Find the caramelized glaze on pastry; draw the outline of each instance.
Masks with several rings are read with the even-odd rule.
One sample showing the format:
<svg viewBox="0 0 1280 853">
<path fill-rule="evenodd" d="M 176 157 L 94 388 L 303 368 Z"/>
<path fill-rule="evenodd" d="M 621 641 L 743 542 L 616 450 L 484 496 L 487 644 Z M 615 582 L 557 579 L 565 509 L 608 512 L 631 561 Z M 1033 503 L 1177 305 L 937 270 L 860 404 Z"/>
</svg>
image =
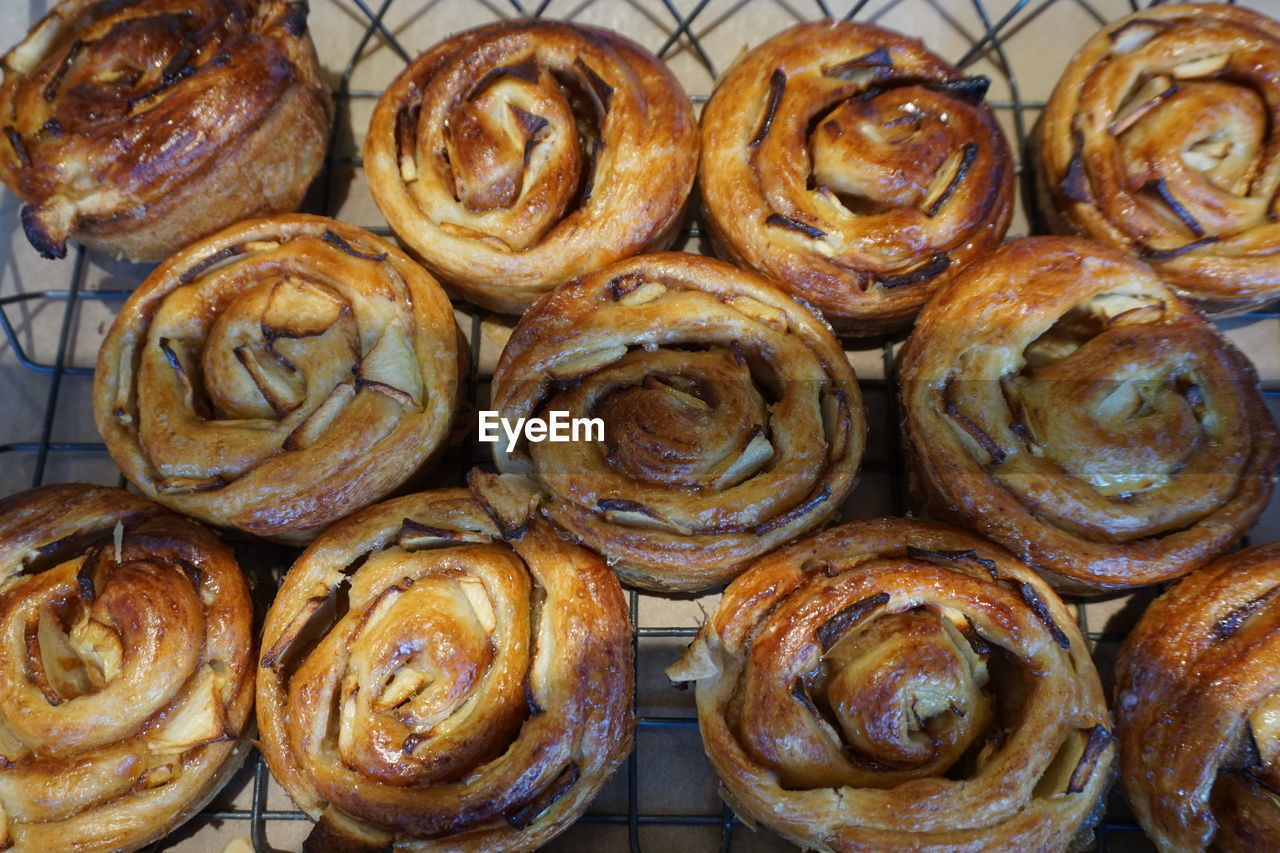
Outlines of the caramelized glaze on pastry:
<svg viewBox="0 0 1280 853">
<path fill-rule="evenodd" d="M 199 810 L 238 766 L 246 749 L 242 737 L 253 702 L 254 631 L 248 587 L 232 553 L 204 527 L 118 489 L 83 485 L 60 485 L 31 490 L 0 501 L 0 849 L 19 851 L 133 851 L 161 837 Z"/>
<path fill-rule="evenodd" d="M 1280 113 L 1280 82 L 1272 70 L 1280 60 L 1280 23 L 1239 6 L 1216 4 L 1172 4 L 1143 10 L 1110 25 L 1091 38 L 1072 59 L 1048 103 L 1039 132 L 1039 178 L 1048 219 L 1056 230 L 1082 233 L 1147 261 L 1171 286 L 1212 312 L 1239 311 L 1280 295 L 1280 139 L 1275 135 Z"/>
<path fill-rule="evenodd" d="M 382 497 L 413 475 L 448 436 L 458 396 L 460 337 L 448 299 L 431 276 L 392 245 L 360 229 L 320 217 L 293 215 L 238 224 L 187 248 L 156 269 L 125 303 L 101 347 L 94 387 L 95 418 L 113 458 L 129 480 L 147 496 L 196 518 L 263 536 L 296 541 L 314 535 L 318 528 Z"/>
<path fill-rule="evenodd" d="M 492 446 L 499 470 L 534 478 L 546 494 L 545 513 L 568 534 L 604 556 L 626 582 L 650 588 L 689 591 L 709 588 L 733 577 L 750 560 L 821 526 L 832 516 L 855 483 L 866 427 L 856 378 L 836 339 L 822 320 L 763 279 L 714 259 L 668 252 L 627 260 L 558 288 L 529 311 L 516 327 L 493 377 L 491 406 L 512 424 L 522 417 L 552 423 L 550 412 L 602 421 L 603 433 L 562 442 L 508 442 L 503 435 Z"/>
<path fill-rule="evenodd" d="M 1143 828 L 1164 852 L 1218 850 L 1239 853 L 1272 849 L 1280 833 L 1280 631 L 1280 546 L 1274 543 L 1241 551 L 1190 575 L 1150 606 L 1128 639 L 1117 661 L 1116 715 L 1121 744 L 1121 767 L 1127 795 Z"/>
<path fill-rule="evenodd" d="M 61 0 L 3 60 L 4 79 L 0 87 L 0 178 L 25 204 L 21 218 L 30 242 L 45 257 L 64 257 L 68 238 L 138 261 L 158 261 L 191 242 L 240 219 L 294 210 L 322 164 L 332 107 L 307 30 L 307 0 Z"/>
<path fill-rule="evenodd" d="M 905 327 L 934 290 L 966 263 L 1000 243 L 1012 212 L 1014 167 L 1006 141 L 984 99 L 988 80 L 964 74 L 925 49 L 920 41 L 868 24 L 831 20 L 801 24 L 773 37 L 743 57 L 720 81 L 702 115 L 701 189 L 705 217 L 718 252 L 777 280 L 793 294 L 811 302 L 840 330 L 866 336 Z"/>
<path fill-rule="evenodd" d="M 1166 288 L 1146 266 L 1110 248 L 1081 239 L 1045 237 L 1013 241 L 967 269 L 925 308 L 903 353 L 900 368 L 913 491 L 933 510 L 1002 543 L 1063 590 L 1086 593 L 1165 581 L 1187 573 L 1233 548 L 1267 504 L 1274 483 L 1278 439 L 1250 363 L 1201 316 Z"/>
<path fill-rule="evenodd" d="M 387 89 L 375 110 L 364 152 L 372 194 L 396 232 L 440 278 L 468 300 L 494 310 L 519 313 L 557 284 L 642 251 L 666 248 L 676 233 L 694 179 L 698 149 L 697 129 L 688 98 L 665 66 L 645 49 L 615 32 L 547 19 L 492 24 L 451 36 L 416 59 Z"/>
<path fill-rule="evenodd" d="M 1083 638 L 1066 608 L 1047 585 L 1002 549 L 963 531 L 931 523 L 882 518 L 837 527 L 758 560 L 731 585 L 681 661 L 667 671 L 672 680 L 694 682 L 703 743 L 737 813 L 758 820 L 805 849 L 832 851 L 1061 851 L 1086 838 L 1091 823 L 1099 816 L 1115 750 L 1100 682 Z"/>
<path fill-rule="evenodd" d="M 258 681 L 258 716 L 264 753 L 273 773 L 302 809 L 319 821 L 303 849 L 312 853 L 342 851 L 532 851 L 576 820 L 630 750 L 632 735 L 632 669 L 629 615 L 619 583 L 595 555 L 560 538 L 535 512 L 536 498 L 501 478 L 474 471 L 470 477 L 477 497 L 463 488 L 422 493 L 376 505 L 335 525 L 310 547 L 289 572 L 267 618 Z"/>
</svg>

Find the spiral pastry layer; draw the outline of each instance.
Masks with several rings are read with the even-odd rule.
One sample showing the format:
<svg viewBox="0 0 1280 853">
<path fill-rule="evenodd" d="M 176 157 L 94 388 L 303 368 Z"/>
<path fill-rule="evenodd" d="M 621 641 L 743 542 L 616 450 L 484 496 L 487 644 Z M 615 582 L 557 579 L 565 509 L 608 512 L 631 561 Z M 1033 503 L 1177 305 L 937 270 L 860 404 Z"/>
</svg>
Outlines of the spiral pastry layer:
<svg viewBox="0 0 1280 853">
<path fill-rule="evenodd" d="M 836 852 L 1065 850 L 1099 815 L 1115 752 L 1101 686 L 1084 641 L 1064 605 L 1046 584 L 1002 549 L 961 530 L 926 522 L 879 518 L 840 526 L 765 557 L 728 586 L 719 605 L 680 662 L 667 671 L 672 680 L 696 682 L 699 724 L 708 754 L 738 814 L 753 817 L 803 848 Z"/>
<path fill-rule="evenodd" d="M 60 485 L 31 490 L 0 501 L 0 851 L 133 851 L 157 839 L 198 811 L 237 767 L 246 747 L 241 738 L 253 704 L 253 624 L 248 587 L 232 553 L 204 527 L 121 490 L 87 485 Z"/>
<path fill-rule="evenodd" d="M 365 146 L 365 164 L 374 198 L 396 232 L 441 279 L 469 300 L 492 310 L 519 313 L 557 284 L 642 251 L 666 248 L 676 234 L 695 175 L 698 152 L 697 128 L 687 96 L 662 62 L 636 43 L 605 29 L 547 20 L 496 23 L 452 36 L 421 55 L 390 85 L 376 106 Z"/>
<path fill-rule="evenodd" d="M 382 497 L 412 476 L 448 436 L 458 395 L 461 338 L 448 299 L 433 278 L 394 246 L 362 230 L 320 217 L 295 215 L 238 224 L 185 249 L 157 268 L 127 300 L 101 345 L 94 387 L 95 420 L 113 458 L 128 479 L 149 497 L 201 520 L 287 541 L 305 540 L 320 527 Z"/>
<path fill-rule="evenodd" d="M 855 482 L 864 442 L 865 422 L 856 378 L 834 335 L 818 317 L 764 280 L 714 259 L 668 252 L 627 260 L 558 288 L 522 317 L 500 359 L 492 384 L 492 405 L 507 421 L 540 420 L 553 430 L 557 412 L 569 420 L 599 418 L 603 433 L 570 435 L 570 442 L 495 441 L 492 451 L 499 470 L 534 478 L 547 495 L 544 511 L 561 529 L 603 555 L 627 583 L 657 589 L 692 591 L 710 588 L 738 574 L 748 561 L 823 525 L 835 512 Z"/>
<path fill-rule="evenodd" d="M 1274 129 L 1280 121 L 1280 81 L 1274 71 L 1280 61 L 1280 23 L 1245 8 L 1215 4 L 1185 4 L 1149 8 L 1109 25 L 1089 40 L 1073 58 L 1048 103 L 1039 132 L 1038 174 L 1047 218 L 1054 230 L 1085 234 L 1149 262 L 1166 281 L 1211 312 L 1239 311 L 1280 295 L 1280 140 Z"/>
<path fill-rule="evenodd" d="M 472 471 L 473 494 L 462 488 L 422 493 L 378 504 L 333 526 L 292 567 L 267 617 L 257 695 L 262 747 L 272 771 L 302 809 L 319 821 L 303 850 L 395 850 L 428 851 L 531 851 L 574 822 L 630 750 L 632 739 L 631 625 L 621 587 L 597 556 L 560 538 L 536 513 L 536 497 L 502 478 Z"/>
<path fill-rule="evenodd" d="M 1150 606 L 1128 639 L 1117 661 L 1116 715 L 1121 744 L 1121 767 L 1128 798 L 1145 832 L 1167 853 L 1212 849 L 1232 853 L 1272 849 L 1280 833 L 1280 642 L 1280 546 L 1275 543 L 1238 552 L 1190 575 Z"/>
<path fill-rule="evenodd" d="M 705 219 L 719 253 L 757 270 L 817 307 L 838 330 L 864 335 L 877 334 L 906 326 L 934 290 L 968 262 L 1001 242 L 1012 212 L 1014 169 L 1008 146 L 990 108 L 984 102 L 987 78 L 969 77 L 925 49 L 920 41 L 868 24 L 829 20 L 798 25 L 768 40 L 742 58 L 720 81 L 702 115 L 701 188 Z"/>
<path fill-rule="evenodd" d="M 293 211 L 322 164 L 332 107 L 306 26 L 307 0 L 61 0 L 2 61 L 4 76 L 0 89 L 0 178 L 25 204 L 21 219 L 30 242 L 45 257 L 64 257 L 68 238 L 139 261 L 158 261 L 192 241 L 246 217 Z"/>
<path fill-rule="evenodd" d="M 1158 582 L 1181 576 L 1233 548 L 1266 505 L 1272 490 L 1277 459 L 1277 435 L 1249 362 L 1197 312 L 1163 286 L 1149 268 L 1111 248 L 1080 239 L 1045 237 L 1013 241 L 967 269 L 925 308 L 903 353 L 900 368 L 912 489 L 936 515 L 958 521 L 1007 547 L 1064 591 L 1087 593 Z"/>
</svg>

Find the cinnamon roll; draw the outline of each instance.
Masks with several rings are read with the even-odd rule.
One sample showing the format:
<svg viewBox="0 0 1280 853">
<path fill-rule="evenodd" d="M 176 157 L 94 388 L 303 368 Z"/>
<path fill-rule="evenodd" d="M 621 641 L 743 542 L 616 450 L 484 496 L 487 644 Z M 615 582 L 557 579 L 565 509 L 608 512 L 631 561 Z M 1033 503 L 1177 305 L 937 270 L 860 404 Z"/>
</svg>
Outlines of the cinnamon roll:
<svg viewBox="0 0 1280 853">
<path fill-rule="evenodd" d="M 1249 362 L 1199 314 L 1162 285 L 1149 268 L 1111 248 L 1080 239 L 1045 237 L 1013 241 L 967 269 L 928 304 L 903 352 L 900 369 L 912 490 L 938 515 L 958 521 L 1007 547 L 1061 589 L 1083 594 L 1158 582 L 1184 575 L 1234 547 L 1268 502 L 1277 463 L 1277 435 Z"/>
<path fill-rule="evenodd" d="M 236 769 L 248 746 L 242 738 L 253 700 L 253 624 L 249 589 L 232 553 L 204 527 L 118 489 L 84 485 L 41 487 L 0 501 L 0 850 L 102 852 L 136 850 L 164 835 L 198 811 Z"/>
<path fill-rule="evenodd" d="M 31 244 L 46 258 L 64 257 L 68 238 L 137 261 L 158 261 L 192 241 L 244 218 L 294 210 L 322 164 L 333 107 L 307 29 L 307 0 L 62 0 L 4 57 L 0 101 L 0 179 L 25 203 L 21 220 Z"/>
<path fill-rule="evenodd" d="M 633 735 L 631 622 L 620 586 L 598 557 L 561 539 L 535 512 L 536 498 L 508 479 L 472 471 L 473 495 L 463 488 L 421 493 L 379 504 L 338 523 L 312 544 L 289 572 L 267 617 L 257 689 L 261 746 L 272 772 L 301 808 L 318 821 L 303 851 L 532 851 L 577 819 L 629 751 Z"/>
<path fill-rule="evenodd" d="M 1121 767 L 1128 798 L 1144 830 L 1164 852 L 1203 851 L 1210 848 L 1227 853 L 1247 853 L 1274 848 L 1280 830 L 1280 634 L 1280 544 L 1272 543 L 1225 557 L 1187 577 L 1149 607 L 1126 642 L 1117 661 L 1116 716 L 1121 745 Z"/>
<path fill-rule="evenodd" d="M 694 682 L 703 743 L 737 813 L 760 821 L 802 848 L 848 853 L 855 851 L 1063 850 L 1085 838 L 1100 812 L 1115 750 L 1099 678 L 1075 623 L 1053 591 L 1007 552 L 968 533 L 938 524 L 897 519 L 852 522 L 800 542 L 756 562 L 733 582 L 683 658 L 667 672 L 674 681 Z"/>
<path fill-rule="evenodd" d="M 642 251 L 666 248 L 676 234 L 695 175 L 698 151 L 697 129 L 688 98 L 666 67 L 647 50 L 618 34 L 600 28 L 549 20 L 499 22 L 448 37 L 412 62 L 387 89 L 375 108 L 364 151 L 371 192 L 394 230 L 442 280 L 467 299 L 492 310 L 519 313 L 557 284 Z"/>
<path fill-rule="evenodd" d="M 821 319 L 761 278 L 714 259 L 672 252 L 629 259 L 565 285 L 538 303 L 517 324 L 493 377 L 491 405 L 509 423 L 541 420 L 551 432 L 557 420 L 600 427 L 561 442 L 496 439 L 492 450 L 499 470 L 534 478 L 546 494 L 545 513 L 571 536 L 604 556 L 626 582 L 653 589 L 691 591 L 714 587 L 739 573 L 748 561 L 821 526 L 832 517 L 856 481 L 866 426 L 856 377 L 835 337 Z"/>
<path fill-rule="evenodd" d="M 148 497 L 204 521 L 286 541 L 303 541 L 323 526 L 386 495 L 413 475 L 448 436 L 458 394 L 462 340 L 448 299 L 432 277 L 394 246 L 360 229 L 320 217 L 293 215 L 238 224 L 183 250 L 155 270 L 132 294 L 111 326 L 100 351 L 94 386 L 95 420 L 113 458 L 127 478 Z"/>
<path fill-rule="evenodd" d="M 1104 28 L 1083 46 L 1067 67 L 1044 112 L 1039 133 L 1038 173 L 1048 221 L 1055 230 L 1085 234 L 1144 260 L 1181 293 L 1212 312 L 1240 311 L 1280 295 L 1280 138 L 1275 135 L 1280 113 L 1280 82 L 1272 71 L 1280 60 L 1280 23 L 1242 7 L 1216 4 L 1169 5 L 1145 9 Z"/>
<path fill-rule="evenodd" d="M 701 189 L 705 219 L 718 252 L 777 280 L 793 294 L 813 303 L 838 330 L 866 336 L 905 327 L 934 290 L 964 265 L 1000 243 L 1012 212 L 1014 164 L 993 112 L 984 102 L 988 79 L 967 76 L 927 50 L 920 41 L 870 24 L 828 20 L 801 24 L 771 38 L 740 59 L 720 81 L 702 114 Z"/>
</svg>

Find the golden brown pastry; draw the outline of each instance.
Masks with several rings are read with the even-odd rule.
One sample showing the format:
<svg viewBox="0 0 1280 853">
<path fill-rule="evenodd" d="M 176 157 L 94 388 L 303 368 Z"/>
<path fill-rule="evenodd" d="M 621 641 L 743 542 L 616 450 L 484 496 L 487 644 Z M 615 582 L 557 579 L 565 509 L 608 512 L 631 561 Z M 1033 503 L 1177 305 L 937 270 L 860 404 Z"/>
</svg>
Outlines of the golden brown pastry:
<svg viewBox="0 0 1280 853">
<path fill-rule="evenodd" d="M 967 76 L 927 50 L 920 41 L 865 23 L 827 20 L 798 25 L 769 39 L 739 60 L 720 81 L 702 114 L 701 188 L 705 219 L 718 252 L 777 280 L 790 292 L 814 304 L 838 330 L 860 335 L 878 334 L 906 326 L 933 291 L 969 261 L 996 246 L 1004 236 L 1012 211 L 1014 169 L 1008 146 L 990 108 L 983 102 L 988 79 Z"/>
<path fill-rule="evenodd" d="M 242 739 L 253 701 L 254 632 L 248 587 L 231 551 L 202 526 L 119 489 L 77 484 L 41 487 L 0 500 L 0 850 L 90 853 L 136 850 L 161 837 L 197 812 L 238 767 L 248 746 Z"/>
<path fill-rule="evenodd" d="M 1275 849 L 1280 830 L 1280 648 L 1280 544 L 1272 543 L 1227 556 L 1188 576 L 1152 604 L 1129 637 L 1117 661 L 1116 711 L 1123 778 L 1128 798 L 1144 830 L 1165 853 L 1212 850 L 1240 853 Z"/>
<path fill-rule="evenodd" d="M 938 524 L 898 519 L 876 519 L 839 526 L 759 560 L 727 588 L 715 612 L 669 675 L 675 681 L 694 681 L 703 743 L 735 809 L 804 848 L 837 853 L 911 851 L 1064 851 L 1075 840 L 1085 840 L 1101 809 L 1115 750 L 1101 685 L 1086 645 L 1067 609 L 1047 585 L 1007 552 L 971 534 Z"/>
<path fill-rule="evenodd" d="M 257 691 L 262 748 L 272 772 L 302 809 L 318 822 L 303 851 L 456 851 L 532 851 L 577 819 L 629 751 L 633 737 L 631 623 L 620 585 L 597 556 L 560 538 L 536 513 L 534 498 L 498 476 L 472 471 L 473 495 L 463 488 L 426 492 L 378 504 L 333 526 L 305 552 L 288 574 L 267 617 Z"/>
<path fill-rule="evenodd" d="M 493 310 L 518 314 L 555 285 L 638 252 L 666 248 L 676 234 L 695 175 L 698 149 L 697 129 L 688 97 L 660 60 L 624 36 L 599 28 L 548 19 L 500 22 L 453 35 L 418 57 L 386 90 L 375 109 L 364 151 L 371 192 L 394 230 L 440 278 L 468 300 Z"/>
<path fill-rule="evenodd" d="M 46 258 L 64 257 L 68 238 L 137 261 L 158 261 L 194 240 L 244 218 L 295 210 L 322 163 L 333 108 L 307 30 L 307 0 L 61 0 L 3 60 L 3 82 L 0 86 L 0 178 L 25 204 L 21 217 L 29 241 Z"/>
<path fill-rule="evenodd" d="M 1078 238 L 1040 237 L 1013 241 L 970 267 L 936 295 L 922 313 L 901 357 L 900 371 L 912 491 L 938 516 L 956 521 L 1007 547 L 1061 590 L 1085 594 L 1163 581 L 1182 576 L 1234 547 L 1266 505 L 1272 490 L 1277 460 L 1277 432 L 1259 392 L 1253 367 L 1209 322 L 1165 287 L 1148 267 L 1111 248 Z"/>
<path fill-rule="evenodd" d="M 172 256 L 132 293 L 113 323 L 100 350 L 94 386 L 95 419 L 112 457 L 128 479 L 147 496 L 200 520 L 278 539 L 302 542 L 325 525 L 388 494 L 415 473 L 448 436 L 458 394 L 461 339 L 449 301 L 434 279 L 402 252 L 366 231 L 321 217 L 294 215 L 237 224 Z"/>
<path fill-rule="evenodd" d="M 545 513 L 568 534 L 604 556 L 626 582 L 653 589 L 692 591 L 716 586 L 740 572 L 748 561 L 821 526 L 832 517 L 856 481 L 866 427 L 856 378 L 839 344 L 822 320 L 765 280 L 715 259 L 667 252 L 630 259 L 564 285 L 533 307 L 516 326 L 493 377 L 491 406 L 512 425 L 525 418 L 554 425 L 554 419 L 599 418 L 602 431 L 565 442 L 511 441 L 501 432 L 492 446 L 498 470 L 533 478 L 546 493 Z"/>
<path fill-rule="evenodd" d="M 1085 234 L 1144 260 L 1181 293 L 1213 312 L 1242 310 L 1280 295 L 1280 138 L 1274 134 L 1280 115 L 1280 83 L 1273 71 L 1280 58 L 1280 23 L 1242 7 L 1214 4 L 1164 5 L 1145 9 L 1106 27 L 1082 46 L 1065 71 L 1044 112 L 1039 133 L 1038 173 L 1047 218 L 1055 230 Z"/>
</svg>

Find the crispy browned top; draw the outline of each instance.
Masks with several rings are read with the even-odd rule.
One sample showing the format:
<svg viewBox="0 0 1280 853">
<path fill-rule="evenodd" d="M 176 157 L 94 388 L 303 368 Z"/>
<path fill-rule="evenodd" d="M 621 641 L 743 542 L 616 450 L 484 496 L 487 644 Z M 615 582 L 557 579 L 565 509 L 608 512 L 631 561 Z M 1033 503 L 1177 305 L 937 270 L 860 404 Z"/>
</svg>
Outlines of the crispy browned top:
<svg viewBox="0 0 1280 853">
<path fill-rule="evenodd" d="M 1190 575 L 1150 606 L 1128 639 L 1117 662 L 1116 713 L 1122 748 L 1122 773 L 1128 797 L 1145 831 L 1168 853 L 1212 849 L 1234 853 L 1272 849 L 1280 835 L 1280 591 L 1280 546 L 1274 543 L 1239 552 Z"/>
<path fill-rule="evenodd" d="M 722 78 L 702 114 L 701 188 L 705 214 L 718 250 L 782 283 L 784 288 L 816 305 L 838 329 L 867 336 L 905 326 L 934 289 L 968 261 L 1000 243 L 1012 211 L 1013 162 L 992 110 L 983 102 L 988 80 L 966 76 L 927 50 L 920 41 L 869 24 L 830 20 L 801 24 L 771 38 L 740 59 Z"/>
<path fill-rule="evenodd" d="M 478 499 L 462 488 L 422 493 L 376 505 L 333 526 L 305 552 L 288 574 L 267 617 L 258 682 L 258 715 L 263 750 L 272 771 L 301 808 L 319 821 L 306 850 L 344 849 L 448 850 L 505 853 L 534 850 L 577 818 L 630 750 L 632 735 L 632 674 L 630 621 L 621 588 L 599 557 L 564 541 L 535 513 L 533 497 L 496 476 L 474 472 L 471 479 Z M 370 846 L 340 846 L 358 839 Z"/>
<path fill-rule="evenodd" d="M 421 55 L 388 87 L 375 110 L 365 148 L 365 162 L 374 198 L 396 231 L 447 284 L 469 299 L 490 309 L 518 313 L 555 285 L 646 249 L 663 249 L 673 237 L 694 179 L 698 149 L 697 131 L 688 97 L 660 60 L 624 36 L 598 28 L 546 19 L 495 23 L 452 36 Z"/>
<path fill-rule="evenodd" d="M 1257 388 L 1253 366 L 1200 315 L 1166 288 L 1145 265 L 1103 245 L 1076 238 L 1041 237 L 1013 241 L 967 269 L 925 308 L 901 358 L 901 378 L 915 490 L 936 510 L 1004 544 L 1062 588 L 1085 592 L 1153 583 L 1183 575 L 1233 547 L 1268 502 L 1275 474 L 1278 435 Z"/>
<path fill-rule="evenodd" d="M 1275 129 L 1280 123 L 1280 24 L 1246 8 L 1218 4 L 1186 4 L 1146 9 L 1105 27 L 1082 47 L 1065 71 L 1046 108 L 1040 133 L 1040 180 L 1061 220 L 1053 225 L 1099 239 L 1151 263 L 1175 287 L 1211 310 L 1239 310 L 1280 294 L 1280 224 L 1276 223 L 1280 185 L 1280 142 Z"/>
<path fill-rule="evenodd" d="M 1072 617 L 1050 588 L 1007 552 L 971 534 L 939 524 L 878 518 L 837 527 L 761 559 L 728 586 L 714 613 L 669 677 L 696 683 L 699 723 L 706 749 L 736 809 L 763 822 L 806 850 L 856 851 L 1063 851 L 1100 813 L 1115 750 L 1098 674 Z"/>
<path fill-rule="evenodd" d="M 413 475 L 449 434 L 458 394 L 460 337 L 449 301 L 434 279 L 396 247 L 361 229 L 320 217 L 295 215 L 241 223 L 187 248 L 156 269 L 130 296 L 113 323 L 99 353 L 94 392 L 95 418 L 113 457 L 130 481 L 150 497 L 203 520 L 271 537 L 298 538 L 381 497 Z"/>
<path fill-rule="evenodd" d="M 627 582 L 660 589 L 701 590 L 731 579 L 751 559 L 818 527 L 833 515 L 854 484 L 864 442 L 865 422 L 856 378 L 838 342 L 820 318 L 762 278 L 711 258 L 664 252 L 623 261 L 561 287 L 535 305 L 517 325 L 495 372 L 491 404 L 507 419 L 542 417 L 551 410 L 604 421 L 604 440 L 522 443 L 508 453 L 505 439 L 492 446 L 499 469 L 536 478 L 547 495 L 546 512 L 552 520 L 604 556 Z"/>
<path fill-rule="evenodd" d="M 135 850 L 160 837 L 195 812 L 233 770 L 252 703 L 254 630 L 248 588 L 232 553 L 204 527 L 118 489 L 83 485 L 58 485 L 32 490 L 0 501 L 0 819 L 0 849 L 76 851 Z"/>
<path fill-rule="evenodd" d="M 67 238 L 81 227 L 102 230 L 113 219 L 129 221 L 147 217 L 136 208 L 164 207 L 231 157 L 286 97 L 305 92 L 306 105 L 297 108 L 315 114 L 313 124 L 322 133 L 328 117 L 328 93 L 320 82 L 314 51 L 306 31 L 307 4 L 288 0 L 125 0 L 61 0 L 3 60 L 4 79 L 0 89 L 0 124 L 7 139 L 0 141 L 0 177 L 27 205 L 23 217 L 30 241 L 46 256 L 62 256 Z M 312 140 L 300 133 L 289 145 L 275 145 L 278 152 L 303 159 Z M 254 209 L 255 199 L 245 199 L 247 209 L 212 226 L 220 227 Z M 245 188 L 256 187 L 256 180 L 245 178 Z M 244 165 L 263 169 L 263 162 Z"/>
</svg>

